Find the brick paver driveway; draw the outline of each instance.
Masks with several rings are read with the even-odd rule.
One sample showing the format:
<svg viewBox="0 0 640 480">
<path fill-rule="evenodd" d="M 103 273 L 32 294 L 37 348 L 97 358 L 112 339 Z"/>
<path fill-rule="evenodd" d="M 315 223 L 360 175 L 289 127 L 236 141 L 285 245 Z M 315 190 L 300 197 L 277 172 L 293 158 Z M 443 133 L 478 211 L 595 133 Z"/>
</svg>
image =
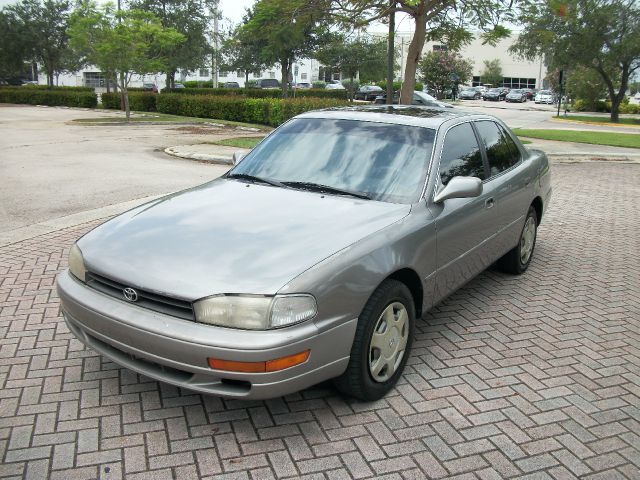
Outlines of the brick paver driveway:
<svg viewBox="0 0 640 480">
<path fill-rule="evenodd" d="M 69 245 L 91 225 L 85 225 L 0 248 L 0 383 L 0 477 L 55 478 L 114 478 L 186 479 L 204 477 L 268 479 L 273 477 L 360 478 L 640 478 L 640 165 L 592 163 L 554 166 L 555 201 L 541 228 L 534 263 L 524 276 L 515 278 L 489 270 L 424 317 L 418 326 L 417 339 L 403 379 L 389 397 L 375 403 L 361 403 L 342 398 L 328 384 L 268 402 L 225 401 L 160 384 L 121 368 L 86 349 L 72 337 L 59 316 L 53 278 L 65 265 Z"/>
</svg>

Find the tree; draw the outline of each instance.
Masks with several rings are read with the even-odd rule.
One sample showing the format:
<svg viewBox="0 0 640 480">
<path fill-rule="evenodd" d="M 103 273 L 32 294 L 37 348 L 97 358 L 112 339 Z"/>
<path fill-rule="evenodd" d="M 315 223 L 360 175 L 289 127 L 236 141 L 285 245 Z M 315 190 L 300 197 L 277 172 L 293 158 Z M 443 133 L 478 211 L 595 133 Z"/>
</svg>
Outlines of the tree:
<svg viewBox="0 0 640 480">
<path fill-rule="evenodd" d="M 1 10 L 0 13 L 0 78 L 8 78 L 16 76 L 20 74 L 24 67 L 24 63 L 30 59 L 29 53 L 26 47 L 28 41 L 25 37 L 25 33 L 19 26 L 19 24 L 11 13 Z"/>
<path fill-rule="evenodd" d="M 247 34 L 240 28 L 236 28 L 230 36 L 222 45 L 221 56 L 221 64 L 225 70 L 236 71 L 243 71 L 245 78 L 245 85 L 248 83 L 250 73 L 262 70 L 265 65 L 262 59 L 261 54 L 262 45 L 258 40 Z"/>
<path fill-rule="evenodd" d="M 438 39 L 445 44 L 450 43 L 450 49 L 454 49 L 467 42 L 472 37 L 471 30 L 482 30 L 485 43 L 495 44 L 499 39 L 509 36 L 510 30 L 500 24 L 513 21 L 517 12 L 516 5 L 530 0 L 379 0 L 334 0 L 333 13 L 347 22 L 356 22 L 360 25 L 387 18 L 392 12 L 402 12 L 408 14 L 415 24 L 414 34 L 409 44 L 400 99 L 402 103 L 410 104 L 415 86 L 417 68 L 426 39 Z"/>
<path fill-rule="evenodd" d="M 368 82 L 377 81 L 384 78 L 386 67 L 386 40 L 375 39 L 365 35 L 353 39 L 342 33 L 329 34 L 313 56 L 332 70 L 341 72 L 352 81 L 358 76 L 361 82 Z"/>
<path fill-rule="evenodd" d="M 166 28 L 171 28 L 184 35 L 186 40 L 163 52 L 167 62 L 166 79 L 166 88 L 173 88 L 175 84 L 175 73 L 179 70 L 192 71 L 203 67 L 206 63 L 207 56 L 212 55 L 213 50 L 207 38 L 214 34 L 209 28 L 212 23 L 213 16 L 217 14 L 215 8 L 216 2 L 212 0 L 129 0 L 130 8 L 150 12 L 159 19 L 162 26 Z"/>
<path fill-rule="evenodd" d="M 640 70 L 640 4 L 635 0 L 564 0 L 562 4 L 554 1 L 539 3 L 533 3 L 523 10 L 521 21 L 525 28 L 512 48 L 513 52 L 530 59 L 544 54 L 551 69 L 569 70 L 579 66 L 594 70 L 601 77 L 606 86 L 611 103 L 611 122 L 619 122 L 619 108 L 628 86 L 629 79 L 635 72 Z"/>
<path fill-rule="evenodd" d="M 14 56 L 14 66 L 25 61 L 35 61 L 40 63 L 47 75 L 47 84 L 51 87 L 54 83 L 54 76 L 62 71 L 66 70 L 66 64 L 73 64 L 76 60 L 70 58 L 67 30 L 70 13 L 70 2 L 66 0 L 46 0 L 42 3 L 38 0 L 23 0 L 19 3 L 3 8 L 0 24 L 5 23 L 7 30 L 1 29 L 0 38 L 3 44 L 5 39 L 8 43 L 0 48 L 3 64 L 5 55 Z"/>
<path fill-rule="evenodd" d="M 260 58 L 266 64 L 272 65 L 278 63 L 281 67 L 281 79 L 283 98 L 288 96 L 288 82 L 291 75 L 291 67 L 297 58 L 309 56 L 314 52 L 327 28 L 327 15 L 329 8 L 329 0 L 258 0 L 249 11 L 241 28 L 241 35 L 254 39 L 260 47 Z"/>
<path fill-rule="evenodd" d="M 85 56 L 88 62 L 99 67 L 110 78 L 117 78 L 128 122 L 130 118 L 128 87 L 133 74 L 142 75 L 166 70 L 169 63 L 166 52 L 171 52 L 185 40 L 183 35 L 172 29 L 162 27 L 159 19 L 147 12 L 135 10 L 115 11 L 111 3 L 99 10 L 94 3 L 83 3 L 73 15 L 69 32 L 72 45 Z"/>
<path fill-rule="evenodd" d="M 587 108 L 594 109 L 598 101 L 602 98 L 606 97 L 607 93 L 607 87 L 601 76 L 595 70 L 584 67 L 577 67 L 566 73 L 566 94 L 573 99 L 579 99 L 585 102 Z"/>
<path fill-rule="evenodd" d="M 462 58 L 457 52 L 443 51 L 434 51 L 429 53 L 423 57 L 419 64 L 419 68 L 422 74 L 422 81 L 434 90 L 437 97 L 442 98 L 445 90 L 452 87 L 451 73 L 455 73 L 458 77 L 458 82 L 464 84 L 468 82 L 472 75 L 473 66 L 470 61 Z"/>
<path fill-rule="evenodd" d="M 495 87 L 503 83 L 503 77 L 504 79 L 501 63 L 499 59 L 495 59 L 491 60 L 484 60 L 484 67 L 481 73 L 481 80 L 483 84 L 491 85 Z"/>
</svg>

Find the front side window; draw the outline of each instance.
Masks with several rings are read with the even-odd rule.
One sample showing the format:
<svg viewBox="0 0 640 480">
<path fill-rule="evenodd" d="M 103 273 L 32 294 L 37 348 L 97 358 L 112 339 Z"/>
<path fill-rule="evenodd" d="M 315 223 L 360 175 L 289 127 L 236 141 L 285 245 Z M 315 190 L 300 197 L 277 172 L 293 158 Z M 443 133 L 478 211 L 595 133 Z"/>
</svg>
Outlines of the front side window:
<svg viewBox="0 0 640 480">
<path fill-rule="evenodd" d="M 484 179 L 485 175 L 484 166 L 481 153 L 474 132 L 470 123 L 464 123 L 451 128 L 447 133 L 444 142 L 440 164 L 440 178 L 443 185 L 446 185 L 454 176 L 470 176 Z"/>
<path fill-rule="evenodd" d="M 433 146 L 435 131 L 428 128 L 373 122 L 324 118 L 326 119 L 295 119 L 281 127 L 258 146 L 232 170 L 229 174 L 245 174 L 289 184 L 312 183 L 360 193 L 376 200 L 394 203 L 412 203 L 418 200 L 424 185 L 427 169 Z"/>
<path fill-rule="evenodd" d="M 510 168 L 519 162 L 520 158 L 520 153 L 516 145 L 503 128 L 494 122 L 490 121 L 478 121 L 476 125 L 479 135 L 485 146 L 490 170 L 490 177 L 498 174 Z"/>
</svg>

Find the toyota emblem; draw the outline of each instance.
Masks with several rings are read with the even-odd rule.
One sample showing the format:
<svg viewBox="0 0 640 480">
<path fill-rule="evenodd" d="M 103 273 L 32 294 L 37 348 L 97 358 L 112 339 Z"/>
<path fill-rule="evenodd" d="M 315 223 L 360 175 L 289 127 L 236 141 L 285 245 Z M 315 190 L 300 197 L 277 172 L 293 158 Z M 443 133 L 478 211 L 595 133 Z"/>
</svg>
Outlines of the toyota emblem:
<svg viewBox="0 0 640 480">
<path fill-rule="evenodd" d="M 132 288 L 128 287 L 124 289 L 123 290 L 123 294 L 126 300 L 130 302 L 136 302 L 138 299 L 138 295 L 137 291 Z"/>
</svg>

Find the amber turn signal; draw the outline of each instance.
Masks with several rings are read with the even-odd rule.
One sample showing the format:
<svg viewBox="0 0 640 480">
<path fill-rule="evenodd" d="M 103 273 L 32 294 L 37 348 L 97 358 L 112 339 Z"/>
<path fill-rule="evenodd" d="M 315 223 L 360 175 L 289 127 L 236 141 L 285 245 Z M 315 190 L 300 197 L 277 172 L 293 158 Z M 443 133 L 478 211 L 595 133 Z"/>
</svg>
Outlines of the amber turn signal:
<svg viewBox="0 0 640 480">
<path fill-rule="evenodd" d="M 208 358 L 208 363 L 211 368 L 217 370 L 248 373 L 259 373 L 280 371 L 306 362 L 310 353 L 310 349 L 302 352 L 295 354 L 267 361 L 253 362 L 234 361 Z"/>
</svg>

